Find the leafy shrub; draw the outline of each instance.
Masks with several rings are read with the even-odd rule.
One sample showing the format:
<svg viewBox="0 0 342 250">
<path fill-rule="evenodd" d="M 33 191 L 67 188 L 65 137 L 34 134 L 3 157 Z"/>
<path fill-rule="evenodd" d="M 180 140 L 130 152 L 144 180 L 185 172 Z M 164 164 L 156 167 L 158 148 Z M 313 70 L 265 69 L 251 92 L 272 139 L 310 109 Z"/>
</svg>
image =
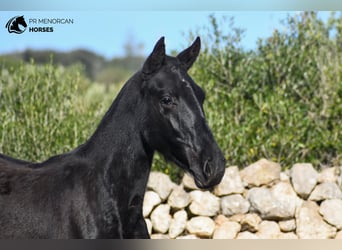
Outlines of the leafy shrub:
<svg viewBox="0 0 342 250">
<path fill-rule="evenodd" d="M 4 62 L 0 68 L 0 119 L 1 123 L 0 130 L 0 152 L 19 158 L 36 161 L 43 160 L 53 155 L 71 150 L 86 140 L 95 129 L 101 117 L 110 103 L 110 98 L 93 94 L 89 99 L 87 92 L 90 87 L 95 88 L 81 74 L 81 68 L 65 68 L 60 66 L 56 66 L 51 63 L 39 67 L 32 62 L 29 64 L 19 64 L 14 67 L 8 67 Z"/>
<path fill-rule="evenodd" d="M 257 51 L 244 51 L 241 47 L 240 43 L 243 31 L 234 27 L 233 20 L 228 25 L 225 19 L 220 26 L 215 16 L 210 16 L 211 29 L 196 33 L 204 39 L 204 48 L 200 57 L 192 70 L 193 77 L 207 92 L 207 99 L 205 106 L 207 117 L 215 135 L 230 164 L 244 166 L 263 157 L 282 163 L 285 167 L 297 162 L 312 162 L 315 166 L 341 164 L 342 160 L 342 131 L 339 122 L 342 116 L 342 90 L 341 77 L 342 55 L 341 51 L 342 23 L 341 18 L 336 18 L 333 14 L 327 23 L 322 22 L 314 12 L 304 12 L 298 15 L 290 16 L 284 21 L 285 31 L 275 30 L 271 37 L 259 41 Z M 189 39 L 193 40 L 194 34 L 191 34 Z"/>
</svg>

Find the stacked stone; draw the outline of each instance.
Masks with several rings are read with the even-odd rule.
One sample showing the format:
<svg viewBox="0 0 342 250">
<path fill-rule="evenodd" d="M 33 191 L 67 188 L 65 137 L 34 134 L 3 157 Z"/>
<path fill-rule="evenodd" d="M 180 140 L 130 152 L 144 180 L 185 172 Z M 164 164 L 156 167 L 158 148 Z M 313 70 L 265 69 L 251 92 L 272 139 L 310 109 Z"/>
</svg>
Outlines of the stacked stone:
<svg viewBox="0 0 342 250">
<path fill-rule="evenodd" d="M 342 238 L 342 196 L 341 185 L 342 167 L 335 167 L 327 168 L 318 173 L 311 164 L 295 164 L 291 169 L 281 172 L 281 166 L 277 163 L 262 159 L 240 171 L 234 166 L 227 168 L 222 181 L 212 192 L 197 189 L 191 176 L 185 175 L 180 186 L 173 183 L 167 175 L 153 171 L 150 176 L 144 202 L 143 212 L 151 237 L 155 239 L 193 239 L 202 238 L 225 239 L 313 239 Z"/>
</svg>

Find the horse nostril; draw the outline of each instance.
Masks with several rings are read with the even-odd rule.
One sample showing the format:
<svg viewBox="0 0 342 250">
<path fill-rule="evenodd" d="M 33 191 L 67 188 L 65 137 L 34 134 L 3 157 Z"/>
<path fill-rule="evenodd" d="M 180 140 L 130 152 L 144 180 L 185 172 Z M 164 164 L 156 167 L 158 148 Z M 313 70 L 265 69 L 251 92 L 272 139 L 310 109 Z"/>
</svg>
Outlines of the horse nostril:
<svg viewBox="0 0 342 250">
<path fill-rule="evenodd" d="M 204 166 L 204 173 L 207 178 L 209 178 L 210 177 L 212 173 L 211 164 L 210 164 L 212 160 L 213 159 L 209 158 L 205 161 Z"/>
</svg>

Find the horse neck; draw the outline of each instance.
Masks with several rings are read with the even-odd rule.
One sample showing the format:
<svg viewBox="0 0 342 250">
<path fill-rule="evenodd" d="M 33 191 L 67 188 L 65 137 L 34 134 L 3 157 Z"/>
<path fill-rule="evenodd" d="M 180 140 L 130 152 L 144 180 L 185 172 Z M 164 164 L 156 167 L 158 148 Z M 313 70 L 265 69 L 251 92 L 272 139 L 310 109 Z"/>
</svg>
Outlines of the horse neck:
<svg viewBox="0 0 342 250">
<path fill-rule="evenodd" d="M 138 177 L 143 179 L 143 183 L 147 181 L 148 176 L 150 169 L 153 155 L 153 151 L 147 146 L 142 137 L 143 128 L 142 125 L 143 123 L 139 117 L 143 118 L 141 110 L 142 106 L 139 88 L 139 78 L 137 74 L 128 81 L 120 92 L 100 123 L 96 131 L 87 142 L 77 150 L 84 157 L 95 163 L 95 168 L 102 168 L 114 178 L 118 178 L 122 180 L 126 178 L 130 180 L 139 182 Z"/>
</svg>

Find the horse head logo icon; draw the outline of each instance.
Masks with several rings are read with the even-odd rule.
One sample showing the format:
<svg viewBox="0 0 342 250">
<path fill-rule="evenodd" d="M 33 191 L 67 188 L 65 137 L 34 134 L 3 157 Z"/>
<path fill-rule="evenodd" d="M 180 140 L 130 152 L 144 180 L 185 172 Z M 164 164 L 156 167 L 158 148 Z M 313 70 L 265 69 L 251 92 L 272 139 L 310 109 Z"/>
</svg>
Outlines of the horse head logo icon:
<svg viewBox="0 0 342 250">
<path fill-rule="evenodd" d="M 25 21 L 24 16 L 16 16 L 12 18 L 7 22 L 6 27 L 9 33 L 13 33 L 20 34 L 24 32 L 26 30 L 27 24 Z"/>
</svg>

